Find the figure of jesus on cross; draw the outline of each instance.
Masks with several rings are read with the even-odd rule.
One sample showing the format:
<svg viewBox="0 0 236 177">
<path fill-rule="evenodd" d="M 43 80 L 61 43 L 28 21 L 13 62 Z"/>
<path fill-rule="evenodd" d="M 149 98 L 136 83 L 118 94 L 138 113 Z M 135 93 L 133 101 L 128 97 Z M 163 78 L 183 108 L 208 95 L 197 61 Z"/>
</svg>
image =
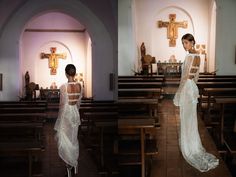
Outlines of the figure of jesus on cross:
<svg viewBox="0 0 236 177">
<path fill-rule="evenodd" d="M 66 59 L 66 53 L 58 54 L 56 54 L 56 47 L 51 47 L 50 49 L 51 53 L 50 54 L 42 53 L 41 54 L 41 59 L 47 58 L 48 60 L 49 58 L 49 68 L 51 69 L 50 72 L 51 75 L 56 75 L 58 66 L 58 60 L 59 58 L 64 59 Z"/>
<path fill-rule="evenodd" d="M 169 46 L 171 47 L 175 47 L 176 45 L 176 40 L 178 36 L 178 29 L 179 27 L 186 28 L 187 28 L 187 21 L 180 22 L 176 22 L 175 20 L 176 18 L 176 14 L 169 14 L 169 17 L 170 21 L 168 22 L 158 21 L 158 26 L 159 28 L 163 27 L 167 27 L 167 37 L 169 40 Z"/>
</svg>

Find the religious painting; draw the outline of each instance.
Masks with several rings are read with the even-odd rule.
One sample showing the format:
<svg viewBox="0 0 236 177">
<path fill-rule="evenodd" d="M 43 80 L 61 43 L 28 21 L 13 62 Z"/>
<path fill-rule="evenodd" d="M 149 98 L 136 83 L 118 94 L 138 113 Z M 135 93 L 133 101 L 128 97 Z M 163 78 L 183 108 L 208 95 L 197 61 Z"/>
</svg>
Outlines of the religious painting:
<svg viewBox="0 0 236 177">
<path fill-rule="evenodd" d="M 47 54 L 45 53 L 41 53 L 40 56 L 41 59 L 46 59 L 44 58 L 48 59 L 48 62 L 50 70 L 50 74 L 52 75 L 56 75 L 58 66 L 58 60 L 61 59 L 66 59 L 67 56 L 66 53 L 58 54 L 56 54 L 56 47 L 51 47 L 50 49 L 51 53 Z"/>
<path fill-rule="evenodd" d="M 176 14 L 169 14 L 169 18 L 170 20 L 169 22 L 165 22 L 160 20 L 158 22 L 158 26 L 159 28 L 166 27 L 167 29 L 167 37 L 169 40 L 169 46 L 171 47 L 175 47 L 176 45 L 176 40 L 178 37 L 178 29 L 179 27 L 186 28 L 187 28 L 188 23 L 186 22 L 188 21 L 177 22 L 175 21 L 176 17 Z"/>
<path fill-rule="evenodd" d="M 0 91 L 2 91 L 3 85 L 2 87 L 3 76 L 1 72 L 0 75 Z"/>
</svg>

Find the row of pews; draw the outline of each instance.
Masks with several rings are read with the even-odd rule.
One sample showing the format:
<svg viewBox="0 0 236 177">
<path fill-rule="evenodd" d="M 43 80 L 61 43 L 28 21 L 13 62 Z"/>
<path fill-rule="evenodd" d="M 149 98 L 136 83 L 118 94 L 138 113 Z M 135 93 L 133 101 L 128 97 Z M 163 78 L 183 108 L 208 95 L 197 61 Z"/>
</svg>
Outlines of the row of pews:
<svg viewBox="0 0 236 177">
<path fill-rule="evenodd" d="M 32 102 L 26 101 L 1 101 L 0 104 L 0 153 L 1 159 L 5 159 L 1 161 L 1 175 L 6 176 L 16 176 L 16 174 L 29 177 L 38 176 L 43 176 L 42 171 L 42 164 L 41 157 L 42 153 L 45 149 L 44 140 L 43 128 L 46 118 L 47 102 L 43 101 Z M 16 170 L 8 170 L 13 168 Z M 16 160 L 18 157 L 19 161 Z"/>
<path fill-rule="evenodd" d="M 198 109 L 202 119 L 203 119 L 206 126 L 209 130 L 217 146 L 218 150 L 223 156 L 226 161 L 226 157 L 233 158 L 236 151 L 236 129 L 235 125 L 236 103 L 236 75 L 200 75 L 197 85 L 198 85 L 200 96 L 199 100 Z"/>
<path fill-rule="evenodd" d="M 119 112 L 120 118 L 118 121 L 118 129 L 117 152 L 119 160 L 118 164 L 120 171 L 121 176 L 139 176 L 144 177 L 150 175 L 152 161 L 154 156 L 158 155 L 157 138 L 156 139 L 157 130 L 160 126 L 158 114 L 159 110 L 158 109 L 162 97 L 164 82 L 164 75 L 158 75 L 154 76 L 118 76 L 118 96 Z M 146 110 L 146 112 L 140 112 L 140 110 Z M 135 175 L 135 171 L 137 174 Z"/>
<path fill-rule="evenodd" d="M 80 136 L 89 151 L 97 164 L 98 170 L 100 175 L 109 176 L 140 176 L 144 177 L 149 175 L 153 156 L 158 154 L 156 131 L 160 126 L 158 116 L 158 105 L 160 102 L 162 91 L 162 86 L 164 82 L 164 76 L 149 77 L 137 76 L 120 76 L 118 79 L 118 101 L 102 101 L 82 100 L 80 108 L 81 122 L 80 131 Z"/>
<path fill-rule="evenodd" d="M 163 97 L 163 87 L 165 84 L 165 79 L 163 75 L 156 76 L 118 76 L 118 101 L 104 101 L 82 100 L 80 110 L 81 125 L 79 131 L 79 138 L 84 143 L 86 148 L 91 154 L 97 165 L 98 171 L 101 176 L 138 176 L 145 177 L 150 175 L 152 161 L 154 157 L 158 155 L 157 138 L 157 131 L 161 126 L 159 120 L 159 105 Z M 45 123 L 45 119 L 50 118 L 49 113 L 52 109 L 54 113 L 58 112 L 58 103 L 51 104 L 44 101 L 40 101 L 28 102 L 24 101 L 18 102 L 2 102 L 0 104 L 0 155 L 6 159 L 12 156 L 22 156 L 27 163 L 24 167 L 26 168 L 27 174 L 21 176 L 43 176 L 40 161 L 40 156 L 45 149 L 43 127 Z M 234 130 L 235 110 L 236 76 L 223 76 L 201 75 L 197 84 L 200 92 L 198 108 L 200 114 L 206 125 L 212 133 L 213 137 L 219 145 L 219 152 L 232 155 L 236 153 L 236 138 Z M 56 114 L 51 117 L 57 118 Z"/>
</svg>

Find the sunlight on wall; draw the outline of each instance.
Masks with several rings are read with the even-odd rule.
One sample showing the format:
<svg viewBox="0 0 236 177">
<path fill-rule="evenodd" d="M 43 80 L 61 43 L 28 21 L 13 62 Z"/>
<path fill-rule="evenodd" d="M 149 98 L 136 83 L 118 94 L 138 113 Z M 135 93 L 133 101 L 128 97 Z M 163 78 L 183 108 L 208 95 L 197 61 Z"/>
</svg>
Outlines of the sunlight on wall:
<svg viewBox="0 0 236 177">
<path fill-rule="evenodd" d="M 23 34 L 22 38 L 21 57 L 21 69 L 23 85 L 22 89 L 24 89 L 24 76 L 27 70 L 29 71 L 30 77 L 30 82 L 34 82 L 38 84 L 40 88 L 50 88 L 51 84 L 55 82 L 58 88 L 64 83 L 68 81 L 65 75 L 65 69 L 66 65 L 71 63 L 75 65 L 78 73 L 82 73 L 85 81 L 85 83 L 89 85 L 90 91 L 85 92 L 91 92 L 91 78 L 87 81 L 87 72 L 91 72 L 91 64 L 86 65 L 91 62 L 91 55 L 92 54 L 88 55 L 88 50 L 91 54 L 91 43 L 90 45 L 90 49 L 88 49 L 87 42 L 90 38 L 87 32 L 41 32 L 39 31 L 37 32 L 28 31 Z M 66 23 L 66 28 L 70 28 L 70 19 L 71 21 L 71 28 L 75 29 L 79 29 L 84 28 L 78 21 L 77 27 L 75 20 L 71 20 L 67 15 L 59 13 L 50 13 L 37 17 L 32 20 L 32 26 L 29 22 L 26 29 L 51 29 L 60 29 L 63 27 L 63 23 Z M 66 53 L 66 59 L 58 59 L 58 66 L 56 75 L 51 75 L 49 65 L 49 59 L 45 58 L 43 59 L 39 56 L 42 52 L 47 54 L 51 54 L 50 47 L 56 47 L 56 54 Z M 60 20 L 56 20 L 53 25 L 52 25 L 46 21 L 51 18 L 55 19 L 60 18 Z M 67 20 L 64 22 L 63 19 Z M 24 92 L 22 90 L 22 95 Z M 86 84 L 85 87 L 86 90 Z"/>
</svg>

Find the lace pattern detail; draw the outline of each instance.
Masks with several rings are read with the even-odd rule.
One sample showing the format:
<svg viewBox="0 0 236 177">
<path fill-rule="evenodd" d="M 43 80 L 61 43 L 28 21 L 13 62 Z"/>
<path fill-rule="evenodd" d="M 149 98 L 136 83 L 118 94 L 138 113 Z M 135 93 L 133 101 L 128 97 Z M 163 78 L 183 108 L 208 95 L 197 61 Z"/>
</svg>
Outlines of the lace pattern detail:
<svg viewBox="0 0 236 177">
<path fill-rule="evenodd" d="M 199 70 L 194 74 L 194 79 L 188 79 L 191 69 L 192 63 L 195 56 L 191 54 L 187 55 L 183 65 L 182 74 L 181 78 L 180 85 L 176 93 L 173 101 L 176 106 L 179 106 L 180 112 L 180 124 L 179 143 L 182 154 L 186 161 L 191 165 L 200 171 L 205 172 L 211 169 L 216 168 L 219 163 L 219 161 L 214 155 L 207 153 L 202 144 L 199 134 L 198 130 L 197 111 L 197 105 L 199 94 L 198 88 L 196 82 L 199 76 Z"/>
<path fill-rule="evenodd" d="M 78 163 L 79 149 L 78 136 L 77 138 L 78 132 L 78 128 L 80 124 L 80 120 L 79 109 L 83 91 L 81 88 L 81 92 L 79 98 L 75 101 L 77 101 L 77 104 L 73 105 L 69 105 L 70 100 L 69 100 L 67 91 L 67 87 L 69 83 L 64 83 L 60 88 L 60 101 L 58 117 L 54 127 L 55 131 L 56 129 L 56 133 L 55 137 L 57 141 L 58 149 L 58 153 L 65 163 L 76 168 L 77 168 Z"/>
</svg>

